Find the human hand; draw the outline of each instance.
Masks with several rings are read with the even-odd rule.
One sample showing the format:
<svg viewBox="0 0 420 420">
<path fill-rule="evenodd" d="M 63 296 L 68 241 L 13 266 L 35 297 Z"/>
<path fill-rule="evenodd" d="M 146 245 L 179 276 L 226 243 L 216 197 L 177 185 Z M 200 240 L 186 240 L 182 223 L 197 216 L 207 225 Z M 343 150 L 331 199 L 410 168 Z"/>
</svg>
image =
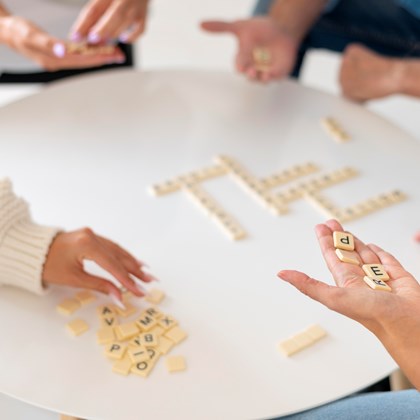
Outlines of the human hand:
<svg viewBox="0 0 420 420">
<path fill-rule="evenodd" d="M 99 43 L 114 39 L 118 39 L 122 42 L 127 43 L 132 43 L 144 32 L 145 28 L 148 5 L 148 0 L 90 0 L 83 8 L 71 30 L 70 38 L 74 41 L 79 41 L 86 39 L 91 43 Z"/>
<path fill-rule="evenodd" d="M 235 36 L 238 42 L 238 51 L 236 57 L 236 67 L 237 71 L 246 75 L 251 79 L 266 82 L 276 79 L 280 79 L 288 76 L 293 69 L 296 59 L 299 44 L 297 40 L 279 27 L 272 18 L 253 18 L 246 20 L 240 20 L 232 22 L 214 21 L 204 21 L 201 26 L 205 30 L 214 33 L 229 33 Z M 269 65 L 265 65 L 262 70 L 254 60 L 253 54 L 256 48 L 262 48 L 268 52 L 271 59 Z"/>
<path fill-rule="evenodd" d="M 336 255 L 333 240 L 333 231 L 343 231 L 343 227 L 336 220 L 332 220 L 315 228 L 321 250 L 327 265 L 334 278 L 336 286 L 331 286 L 310 277 L 303 273 L 296 271 L 282 271 L 277 275 L 294 286 L 303 293 L 316 300 L 333 310 L 359 322 L 380 338 L 386 341 L 385 336 L 395 336 L 397 330 L 399 336 L 403 335 L 409 337 L 414 328 L 418 331 L 420 320 L 420 286 L 416 279 L 402 267 L 400 263 L 390 254 L 375 245 L 366 245 L 355 237 L 355 250 L 362 264 L 382 264 L 391 278 L 387 283 L 392 288 L 391 292 L 372 290 L 363 280 L 365 273 L 360 266 L 341 262 Z"/>
<path fill-rule="evenodd" d="M 89 274 L 84 269 L 83 264 L 84 260 L 92 260 L 111 274 L 119 283 L 138 297 L 144 296 L 145 292 L 140 283 L 143 282 L 148 283 L 156 279 L 151 275 L 144 272 L 144 264 L 136 259 L 121 247 L 107 239 L 97 235 L 89 227 L 75 231 L 59 233 L 52 243 L 44 266 L 42 279 L 46 285 L 51 284 L 65 285 L 80 288 L 92 289 L 110 295 L 118 301 L 122 301 L 121 290 L 111 282 L 103 278 Z"/>
<path fill-rule="evenodd" d="M 15 16 L 7 16 L 0 18 L 0 38 L 11 48 L 37 63 L 45 69 L 49 71 L 54 71 L 64 69 L 86 68 L 124 61 L 124 56 L 121 51 L 117 48 L 111 54 L 93 54 L 85 55 L 67 53 L 65 42 L 50 35 L 28 20 Z"/>
<path fill-rule="evenodd" d="M 352 44 L 344 51 L 339 78 L 343 95 L 352 100 L 360 102 L 385 97 L 399 92 L 401 88 L 403 74 L 402 61 L 397 59 L 385 57 L 375 53 L 368 49 L 358 44 Z"/>
</svg>

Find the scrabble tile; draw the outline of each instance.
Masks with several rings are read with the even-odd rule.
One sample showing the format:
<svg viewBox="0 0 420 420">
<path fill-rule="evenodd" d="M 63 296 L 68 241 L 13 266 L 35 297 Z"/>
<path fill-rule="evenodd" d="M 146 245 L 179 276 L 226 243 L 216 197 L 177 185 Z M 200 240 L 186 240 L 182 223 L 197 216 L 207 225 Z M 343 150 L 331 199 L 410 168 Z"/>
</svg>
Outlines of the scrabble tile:
<svg viewBox="0 0 420 420">
<path fill-rule="evenodd" d="M 360 260 L 357 253 L 353 251 L 347 251 L 340 249 L 336 249 L 335 251 L 337 256 L 342 262 L 356 265 L 360 265 Z"/>
<path fill-rule="evenodd" d="M 98 344 L 102 345 L 103 344 L 107 344 L 111 343 L 115 341 L 115 336 L 114 329 L 111 327 L 105 327 L 100 329 L 97 333 L 97 340 Z"/>
<path fill-rule="evenodd" d="M 316 324 L 312 324 L 314 325 L 309 326 L 305 331 L 306 334 L 310 336 L 313 341 L 314 342 L 315 342 L 327 336 L 327 332 L 320 326 Z"/>
<path fill-rule="evenodd" d="M 335 207 L 332 203 L 318 193 L 312 192 L 308 192 L 304 194 L 304 198 L 316 208 L 319 211 L 328 218 L 337 218 L 338 213 L 339 209 Z"/>
<path fill-rule="evenodd" d="M 126 340 L 131 338 L 135 336 L 139 333 L 139 330 L 136 323 L 135 322 L 131 322 L 129 323 L 121 324 L 115 327 L 115 330 L 118 337 L 122 340 Z"/>
<path fill-rule="evenodd" d="M 81 305 L 80 305 L 79 301 L 78 301 L 74 299 L 67 299 L 63 301 L 56 307 L 56 308 L 59 313 L 63 315 L 68 316 L 72 314 L 79 309 Z"/>
<path fill-rule="evenodd" d="M 138 347 L 142 345 L 141 341 L 140 336 L 137 336 L 133 338 L 128 342 L 128 346 L 131 347 Z"/>
<path fill-rule="evenodd" d="M 100 318 L 113 316 L 114 318 L 117 314 L 116 311 L 115 306 L 111 305 L 102 305 L 97 308 L 97 313 Z"/>
<path fill-rule="evenodd" d="M 165 359 L 165 364 L 167 369 L 170 373 L 182 371 L 186 370 L 186 362 L 184 357 L 182 356 L 167 356 Z"/>
<path fill-rule="evenodd" d="M 150 303 L 157 304 L 161 303 L 165 297 L 165 293 L 163 291 L 156 289 L 150 289 L 145 297 L 145 300 Z"/>
<path fill-rule="evenodd" d="M 187 338 L 187 333 L 177 326 L 176 326 L 164 333 L 164 336 L 172 341 L 176 344 L 178 344 L 182 341 Z"/>
<path fill-rule="evenodd" d="M 157 319 L 163 317 L 164 315 L 158 308 L 154 307 L 150 307 L 141 312 L 141 316 L 144 315 L 148 315 L 152 317 Z"/>
<path fill-rule="evenodd" d="M 313 341 L 310 335 L 309 335 L 304 332 L 300 332 L 290 337 L 290 339 L 294 341 L 298 345 L 299 349 L 303 349 L 309 346 L 313 343 Z"/>
<path fill-rule="evenodd" d="M 112 359 L 119 360 L 123 358 L 127 349 L 127 345 L 122 343 L 113 342 L 106 347 L 104 353 L 107 357 Z"/>
<path fill-rule="evenodd" d="M 386 281 L 390 279 L 382 264 L 365 264 L 361 267 L 367 276 L 373 279 L 381 280 Z"/>
<path fill-rule="evenodd" d="M 81 305 L 86 305 L 96 300 L 96 296 L 91 292 L 87 290 L 83 290 L 75 294 L 75 299 L 78 300 Z"/>
<path fill-rule="evenodd" d="M 278 350 L 283 354 L 288 357 L 296 353 L 300 350 L 298 343 L 297 344 L 294 340 L 288 339 L 283 341 L 278 344 Z"/>
<path fill-rule="evenodd" d="M 159 337 L 159 342 L 157 347 L 156 348 L 157 351 L 161 354 L 165 355 L 175 346 L 174 342 L 163 336 L 161 337 Z"/>
<path fill-rule="evenodd" d="M 157 325 L 151 329 L 150 332 L 158 336 L 161 336 L 165 331 L 165 329 L 159 325 Z"/>
<path fill-rule="evenodd" d="M 118 360 L 113 364 L 112 369 L 113 372 L 126 376 L 129 374 L 133 363 L 130 358 L 126 355 L 123 359 L 119 360 Z"/>
<path fill-rule="evenodd" d="M 149 362 L 156 363 L 159 358 L 160 358 L 161 354 L 161 353 L 154 348 L 147 348 L 147 350 L 149 357 Z"/>
<path fill-rule="evenodd" d="M 155 365 L 156 364 L 150 361 L 143 361 L 137 363 L 132 366 L 130 372 L 137 375 L 144 377 L 147 377 L 153 369 Z"/>
<path fill-rule="evenodd" d="M 137 346 L 139 347 L 129 347 L 127 352 L 130 359 L 132 363 L 136 363 L 149 360 L 150 358 L 147 348 L 146 348 L 142 346 Z"/>
<path fill-rule="evenodd" d="M 157 346 L 159 342 L 159 338 L 156 334 L 150 333 L 142 333 L 144 334 L 140 334 L 139 338 L 143 346 L 148 347 L 155 347 Z"/>
<path fill-rule="evenodd" d="M 131 316 L 135 314 L 139 310 L 135 306 L 129 303 L 126 303 L 125 306 L 126 306 L 125 309 L 117 307 L 115 308 L 118 315 L 124 318 L 130 317 Z"/>
<path fill-rule="evenodd" d="M 89 330 L 89 328 L 88 324 L 84 321 L 80 319 L 76 319 L 68 323 L 66 326 L 69 332 L 74 336 L 78 336 L 84 333 Z"/>
<path fill-rule="evenodd" d="M 125 289 L 122 293 L 122 301 L 126 306 L 129 303 L 134 296 L 129 290 Z"/>
<path fill-rule="evenodd" d="M 178 321 L 169 315 L 164 315 L 163 317 L 158 320 L 158 325 L 160 326 L 166 331 L 178 325 Z"/>
<path fill-rule="evenodd" d="M 116 316 L 110 315 L 112 316 L 105 316 L 100 319 L 100 323 L 102 327 L 114 327 L 118 325 L 118 320 Z"/>
<path fill-rule="evenodd" d="M 372 289 L 377 290 L 390 291 L 392 290 L 384 281 L 376 279 L 371 278 L 365 275 L 364 280 Z"/>
<path fill-rule="evenodd" d="M 336 231 L 333 234 L 334 247 L 340 249 L 348 251 L 354 251 L 355 248 L 353 236 L 349 233 Z"/>
<path fill-rule="evenodd" d="M 157 324 L 158 320 L 151 316 L 146 314 L 143 314 L 135 321 L 137 325 L 140 329 L 140 331 L 148 332 L 150 330 Z"/>
</svg>

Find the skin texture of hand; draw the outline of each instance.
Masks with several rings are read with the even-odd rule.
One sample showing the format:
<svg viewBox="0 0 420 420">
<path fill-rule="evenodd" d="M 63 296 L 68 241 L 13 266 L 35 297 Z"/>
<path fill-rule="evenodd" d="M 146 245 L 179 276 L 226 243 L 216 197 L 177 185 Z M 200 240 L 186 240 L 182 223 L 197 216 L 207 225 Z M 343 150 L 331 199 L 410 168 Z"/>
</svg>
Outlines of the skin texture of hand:
<svg viewBox="0 0 420 420">
<path fill-rule="evenodd" d="M 156 279 L 151 275 L 144 272 L 144 264 L 136 259 L 121 247 L 107 239 L 97 235 L 89 227 L 76 231 L 59 233 L 52 243 L 43 269 L 43 281 L 45 285 L 52 284 L 64 285 L 79 288 L 92 289 L 112 296 L 118 300 L 122 299 L 121 290 L 111 282 L 103 278 L 89 274 L 84 270 L 83 261 L 88 260 L 93 261 L 112 275 L 119 283 L 138 297 L 142 297 L 145 293 L 141 286 L 140 282 L 148 283 Z"/>
<path fill-rule="evenodd" d="M 343 95 L 348 98 L 355 101 L 361 102 L 369 100 L 382 98 L 397 93 L 401 91 L 404 64 L 402 60 L 381 56 L 362 46 L 357 44 L 352 44 L 344 51 L 339 78 Z"/>
<path fill-rule="evenodd" d="M 84 55 L 67 53 L 64 42 L 50 35 L 29 21 L 20 17 L 12 16 L 0 17 L 0 39 L 11 48 L 30 59 L 49 71 L 54 71 L 62 69 L 67 69 L 86 68 L 124 61 L 124 56 L 118 48 L 111 54 L 98 54 Z"/>
<path fill-rule="evenodd" d="M 82 10 L 71 30 L 71 39 L 75 41 L 86 39 L 91 43 L 96 43 L 105 42 L 109 40 L 118 39 L 122 42 L 127 43 L 132 43 L 144 32 L 145 28 L 148 6 L 148 0 L 90 0 Z"/>
<path fill-rule="evenodd" d="M 294 38 L 283 31 L 280 28 L 272 18 L 255 18 L 231 22 L 215 21 L 204 21 L 201 26 L 204 30 L 214 33 L 226 33 L 234 35 L 238 42 L 238 51 L 236 57 L 236 67 L 237 71 L 244 74 L 250 79 L 265 82 L 286 77 L 290 74 L 294 66 L 298 49 L 298 43 Z M 254 61 L 253 49 L 262 47 L 270 52 L 271 60 L 270 64 L 265 70 L 259 70 Z"/>
<path fill-rule="evenodd" d="M 366 245 L 355 237 L 355 249 L 362 264 L 369 263 L 381 263 L 391 278 L 387 283 L 392 288 L 392 292 L 374 290 L 368 287 L 363 280 L 365 274 L 360 266 L 341 262 L 336 255 L 333 240 L 333 231 L 343 231 L 343 227 L 336 221 L 332 220 L 315 228 L 321 250 L 327 265 L 334 278 L 336 287 L 314 279 L 303 273 L 291 270 L 284 270 L 278 274 L 280 278 L 290 283 L 303 293 L 325 305 L 330 309 L 357 321 L 367 328 L 377 336 L 407 375 L 415 386 L 420 387 L 420 313 L 420 286 L 416 279 L 402 267 L 400 263 L 390 254 L 375 245 Z"/>
</svg>

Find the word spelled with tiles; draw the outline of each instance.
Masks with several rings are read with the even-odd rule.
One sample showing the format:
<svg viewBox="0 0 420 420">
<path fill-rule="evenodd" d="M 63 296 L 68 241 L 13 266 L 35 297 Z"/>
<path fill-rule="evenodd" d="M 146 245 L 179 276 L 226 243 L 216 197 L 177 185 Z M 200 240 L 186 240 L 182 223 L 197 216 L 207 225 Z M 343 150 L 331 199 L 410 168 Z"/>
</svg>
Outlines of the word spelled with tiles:
<svg viewBox="0 0 420 420">
<path fill-rule="evenodd" d="M 355 245 L 353 236 L 349 233 L 336 231 L 333 234 L 333 240 L 336 254 L 340 260 L 340 261 L 360 266 L 361 264 L 361 260 L 359 256 L 355 251 Z M 392 289 L 385 282 L 391 279 L 381 264 L 363 264 L 362 268 L 365 274 L 364 279 L 365 283 L 370 287 L 375 290 L 391 291 Z"/>
<path fill-rule="evenodd" d="M 406 195 L 398 190 L 369 199 L 361 203 L 344 208 L 340 208 L 325 197 L 321 195 L 320 191 L 354 178 L 359 174 L 354 168 L 346 167 L 323 175 L 313 176 L 319 169 L 313 162 L 297 165 L 264 178 L 259 178 L 234 159 L 227 156 L 216 156 L 214 165 L 183 175 L 151 187 L 150 192 L 155 196 L 162 196 L 183 190 L 208 217 L 216 223 L 228 237 L 234 240 L 239 240 L 247 238 L 247 233 L 237 220 L 222 207 L 201 185 L 206 181 L 223 176 L 229 175 L 237 185 L 243 189 L 262 206 L 277 216 L 288 214 L 290 203 L 299 199 L 303 199 L 328 218 L 334 218 L 342 222 L 348 222 L 400 202 L 406 199 Z M 298 183 L 279 192 L 272 190 L 311 175 L 312 179 Z"/>
<path fill-rule="evenodd" d="M 288 357 L 294 355 L 294 354 L 311 346 L 323 338 L 327 336 L 326 332 L 320 325 L 314 324 L 302 331 L 279 343 L 278 346 L 278 350 L 283 354 Z"/>
<path fill-rule="evenodd" d="M 331 117 L 327 117 L 322 119 L 321 120 L 321 125 L 330 137 L 339 143 L 343 143 L 348 141 L 350 140 L 350 136 L 348 134 L 344 129 L 341 124 L 337 122 L 337 120 Z"/>
<path fill-rule="evenodd" d="M 130 374 L 147 377 L 154 368 L 161 357 L 165 356 L 165 365 L 169 373 L 186 370 L 186 359 L 182 356 L 166 356 L 174 348 L 187 338 L 187 334 L 179 325 L 178 321 L 170 315 L 164 313 L 156 306 L 149 307 L 142 310 L 132 303 L 133 295 L 126 290 L 123 294 L 124 309 L 111 305 L 101 305 L 96 309 L 100 325 L 96 335 L 97 343 L 104 347 L 103 355 L 113 363 L 112 372 L 126 376 Z M 80 308 L 96 300 L 95 295 L 88 291 L 81 291 L 73 298 L 62 301 L 57 307 L 57 311 L 64 316 L 70 316 Z M 78 336 L 89 330 L 89 326 L 83 319 L 74 319 L 66 325 L 71 335 Z M 155 305 L 161 303 L 165 297 L 164 291 L 153 289 L 146 295 L 145 300 Z"/>
</svg>

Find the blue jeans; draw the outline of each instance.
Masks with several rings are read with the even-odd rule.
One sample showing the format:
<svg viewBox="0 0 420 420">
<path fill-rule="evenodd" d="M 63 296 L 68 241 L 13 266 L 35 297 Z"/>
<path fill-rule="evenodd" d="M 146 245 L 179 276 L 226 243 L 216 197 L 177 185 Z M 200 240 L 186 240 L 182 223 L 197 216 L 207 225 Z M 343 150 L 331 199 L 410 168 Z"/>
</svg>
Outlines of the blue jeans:
<svg viewBox="0 0 420 420">
<path fill-rule="evenodd" d="M 302 43 L 292 76 L 298 77 L 306 52 L 311 49 L 316 48 L 326 49 L 337 52 L 342 52 L 350 43 L 360 43 L 382 55 L 394 57 L 420 57 L 420 20 L 402 8 L 392 0 L 342 0 L 332 11 L 322 15 L 311 29 Z M 254 11 L 254 15 L 267 15 L 273 0 L 259 0 Z"/>
<path fill-rule="evenodd" d="M 343 399 L 309 410 L 289 416 L 281 417 L 281 420 L 416 420 L 420 419 L 420 393 L 415 390 L 405 390 L 407 391 L 372 393 L 363 394 Z"/>
</svg>

